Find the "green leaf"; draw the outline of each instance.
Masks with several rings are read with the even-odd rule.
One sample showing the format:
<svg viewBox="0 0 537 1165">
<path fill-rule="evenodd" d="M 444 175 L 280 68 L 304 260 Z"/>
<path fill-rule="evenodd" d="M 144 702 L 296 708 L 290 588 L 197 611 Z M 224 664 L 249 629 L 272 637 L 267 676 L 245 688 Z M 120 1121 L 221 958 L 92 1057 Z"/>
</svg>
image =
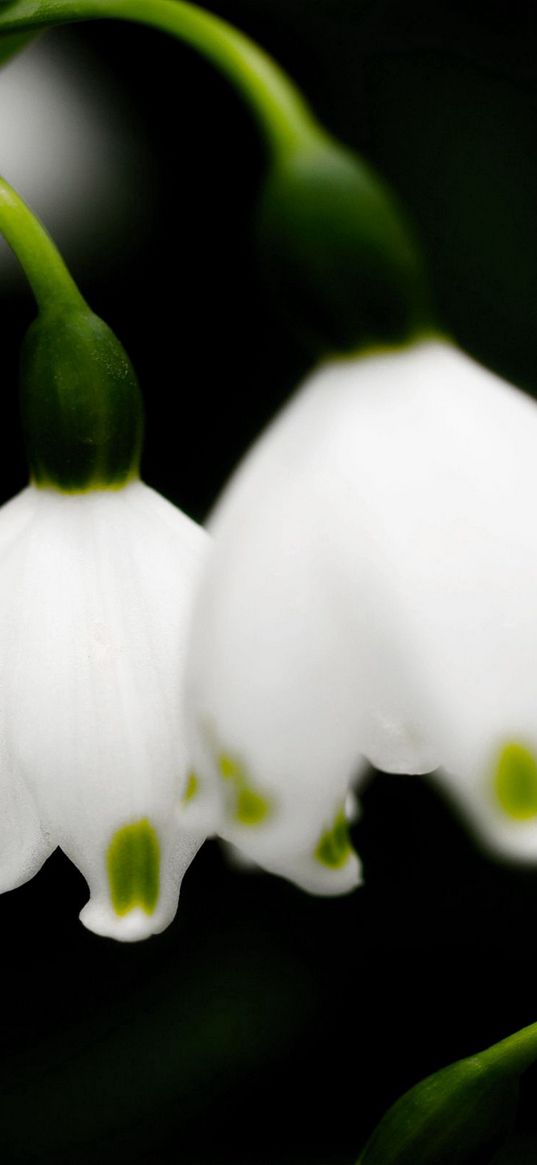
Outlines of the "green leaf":
<svg viewBox="0 0 537 1165">
<path fill-rule="evenodd" d="M 428 1077 L 407 1092 L 390 1108 L 373 1133 L 359 1159 L 359 1165 L 484 1165 L 491 1160 L 504 1141 L 515 1119 L 520 1075 L 537 1059 L 537 1023 L 518 1032 L 481 1053 L 455 1063 Z"/>
</svg>

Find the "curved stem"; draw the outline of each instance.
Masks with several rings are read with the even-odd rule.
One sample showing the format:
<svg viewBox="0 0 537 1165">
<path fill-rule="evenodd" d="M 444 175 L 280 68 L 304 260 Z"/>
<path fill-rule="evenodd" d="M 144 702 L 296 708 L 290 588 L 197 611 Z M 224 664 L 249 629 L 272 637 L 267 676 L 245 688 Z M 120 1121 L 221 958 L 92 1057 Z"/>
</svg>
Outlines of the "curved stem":
<svg viewBox="0 0 537 1165">
<path fill-rule="evenodd" d="M 66 267 L 54 243 L 43 226 L 8 183 L 0 177 L 0 231 L 20 262 L 31 286 L 40 310 L 56 306 L 84 307 L 85 303 Z"/>
<path fill-rule="evenodd" d="M 151 26 L 174 36 L 198 50 L 231 80 L 254 112 L 271 149 L 278 154 L 317 140 L 324 134 L 299 91 L 271 57 L 246 36 L 219 17 L 184 0 L 14 0 L 0 6 L 0 31 L 15 32 L 51 25 L 102 18 L 127 20 Z"/>
</svg>

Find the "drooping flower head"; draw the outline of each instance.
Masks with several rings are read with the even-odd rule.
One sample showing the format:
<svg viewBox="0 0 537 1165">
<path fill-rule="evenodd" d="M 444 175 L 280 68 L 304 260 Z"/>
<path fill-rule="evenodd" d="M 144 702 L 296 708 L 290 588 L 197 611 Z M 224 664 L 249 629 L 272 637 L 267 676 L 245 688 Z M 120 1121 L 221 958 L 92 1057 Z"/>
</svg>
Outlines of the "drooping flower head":
<svg viewBox="0 0 537 1165">
<path fill-rule="evenodd" d="M 369 763 L 391 773 L 437 773 L 437 778 L 460 800 L 481 837 L 502 854 L 535 859 L 537 852 L 536 618 L 537 556 L 533 514 L 537 485 L 534 450 L 537 439 L 537 409 L 534 402 L 447 343 L 433 340 L 325 363 L 305 383 L 239 467 L 210 520 L 214 551 L 200 592 L 191 650 L 190 685 L 197 748 L 199 813 L 212 810 L 214 827 L 254 860 L 314 890 L 339 891 L 355 882 L 358 868 L 345 839 L 344 811 L 347 795 Z"/>
<path fill-rule="evenodd" d="M 0 890 L 8 889 L 31 877 L 58 844 L 85 875 L 91 896 L 80 917 L 86 926 L 100 934 L 131 941 L 162 930 L 175 915 L 181 878 L 202 839 L 181 827 L 179 812 L 188 771 L 183 709 L 183 680 L 187 630 L 194 591 L 207 549 L 207 536 L 197 525 L 139 480 L 138 468 L 142 427 L 141 393 L 129 359 L 109 328 L 88 309 L 62 268 L 50 287 L 51 245 L 37 223 L 24 222 L 48 275 L 41 288 L 39 273 L 30 268 L 42 300 L 40 311 L 25 340 L 22 369 L 23 419 L 32 483 L 0 511 Z M 10 188 L 1 188 L 2 229 L 24 211 Z"/>
</svg>

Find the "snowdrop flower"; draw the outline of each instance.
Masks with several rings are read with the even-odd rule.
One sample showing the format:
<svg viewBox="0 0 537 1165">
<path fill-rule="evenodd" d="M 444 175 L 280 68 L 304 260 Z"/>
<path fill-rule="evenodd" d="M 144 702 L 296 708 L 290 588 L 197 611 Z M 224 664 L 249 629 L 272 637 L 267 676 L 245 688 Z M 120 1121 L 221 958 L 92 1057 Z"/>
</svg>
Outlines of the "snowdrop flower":
<svg viewBox="0 0 537 1165">
<path fill-rule="evenodd" d="M 2 804 L 0 890 L 7 890 L 31 877 L 58 844 L 84 874 L 92 894 L 80 917 L 86 926 L 98 933 L 129 941 L 162 930 L 175 915 L 181 878 L 200 842 L 181 828 L 178 807 L 188 768 L 182 710 L 185 644 L 192 597 L 206 549 L 206 537 L 199 527 L 138 479 L 113 490 L 99 489 L 71 494 L 31 485 L 0 509 L 0 796 Z"/>
<path fill-rule="evenodd" d="M 537 404 L 446 342 L 428 339 L 419 343 L 326 362 L 306 382 L 253 448 L 228 485 L 208 524 L 216 543 L 197 601 L 189 665 L 189 691 L 196 744 L 196 784 L 192 783 L 189 811 L 261 865 L 317 893 L 339 893 L 356 884 L 360 867 L 348 844 L 345 801 L 369 763 L 391 773 L 427 773 L 433 771 L 460 800 L 482 838 L 504 855 L 537 858 L 537 545 L 534 510 L 537 493 Z"/>
<path fill-rule="evenodd" d="M 189 774 L 182 703 L 187 633 L 194 593 L 207 550 L 207 534 L 138 479 L 143 414 L 139 386 L 127 356 L 110 329 L 91 312 L 74 286 L 50 240 L 10 188 L 0 180 L 0 227 L 26 265 L 41 311 L 24 340 L 22 367 L 22 414 L 32 483 L 0 511 L 0 891 L 13 887 L 31 877 L 58 844 L 85 875 L 91 896 L 80 917 L 89 930 L 123 940 L 139 939 L 162 930 L 175 915 L 181 879 L 202 839 L 181 824 L 181 800 Z"/>
</svg>

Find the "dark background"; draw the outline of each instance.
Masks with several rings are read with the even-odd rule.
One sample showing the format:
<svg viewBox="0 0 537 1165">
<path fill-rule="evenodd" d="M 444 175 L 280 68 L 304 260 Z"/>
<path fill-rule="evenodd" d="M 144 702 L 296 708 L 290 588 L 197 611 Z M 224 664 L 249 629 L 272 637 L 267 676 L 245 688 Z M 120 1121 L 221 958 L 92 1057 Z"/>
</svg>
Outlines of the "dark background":
<svg viewBox="0 0 537 1165">
<path fill-rule="evenodd" d="M 76 919 L 87 892 L 78 871 L 58 852 L 31 883 L 1 898 L 0 1149 L 5 1162 L 180 1162 L 184 1165 L 351 1165 L 385 1106 L 420 1077 L 537 1019 L 537 870 L 497 865 L 478 852 L 451 810 L 421 780 L 371 774 L 354 840 L 365 864 L 365 887 L 343 900 L 314 899 L 274 877 L 236 872 L 215 843 L 206 844 L 186 876 L 178 917 L 165 934 L 138 946 L 122 946 L 86 933 Z M 48 34 L 98 86 L 109 82 L 133 150 L 112 224 L 96 221 L 89 242 L 64 248 L 86 296 L 123 340 L 139 372 L 147 403 L 146 480 L 201 521 L 238 457 L 314 358 L 264 294 L 255 263 L 251 223 L 265 158 L 253 123 L 227 84 L 190 52 L 145 29 L 100 24 Z M 426 252 L 440 318 L 461 344 L 491 367 L 537 395 L 537 36 L 530 5 L 497 3 L 483 11 L 470 3 L 337 0 L 222 0 L 210 6 L 249 31 L 289 69 L 330 129 L 365 155 L 393 183 L 414 219 Z M 3 499 L 25 485 L 24 457 L 18 440 L 16 393 L 18 343 L 34 309 L 22 280 L 2 289 L 3 428 L 0 485 Z M 501 1164 L 537 1161 L 537 1069 L 525 1077 L 517 1129 Z"/>
</svg>

